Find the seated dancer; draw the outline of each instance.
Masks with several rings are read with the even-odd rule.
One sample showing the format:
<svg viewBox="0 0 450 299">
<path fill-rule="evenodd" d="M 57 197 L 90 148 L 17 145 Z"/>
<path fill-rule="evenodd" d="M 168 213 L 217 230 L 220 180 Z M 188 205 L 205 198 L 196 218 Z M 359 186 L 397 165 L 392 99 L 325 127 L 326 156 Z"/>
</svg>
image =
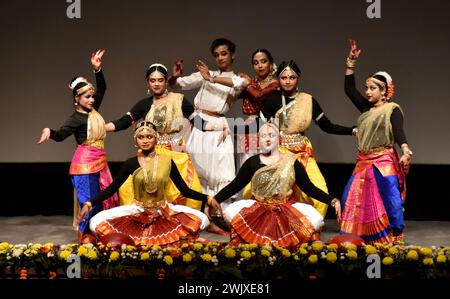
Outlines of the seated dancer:
<svg viewBox="0 0 450 299">
<path fill-rule="evenodd" d="M 394 89 L 391 76 L 385 72 L 378 72 L 367 79 L 365 97 L 355 88 L 354 68 L 361 51 L 357 48 L 356 41 L 351 39 L 345 79 L 345 92 L 350 99 L 362 114 L 358 119 L 358 155 L 354 171 L 345 189 L 342 202 L 343 210 L 342 221 L 340 225 L 341 233 L 358 235 L 368 243 L 382 242 L 387 243 L 401 241 L 403 237 L 404 222 L 403 217 L 403 205 L 406 193 L 404 173 L 408 173 L 412 154 L 407 142 L 403 128 L 403 112 L 400 106 L 392 101 Z M 400 160 L 394 147 L 396 142 L 403 151 Z"/>
<path fill-rule="evenodd" d="M 305 134 L 313 120 L 324 132 L 331 134 L 346 135 L 356 134 L 352 127 L 346 127 L 334 124 L 326 116 L 317 100 L 312 95 L 298 90 L 298 86 L 301 73 L 299 68 L 293 60 L 287 62 L 282 62 L 278 68 L 277 73 L 280 84 L 280 91 L 276 91 L 269 95 L 262 106 L 260 116 L 265 121 L 274 118 L 274 122 L 278 124 L 281 134 L 280 136 L 281 152 L 291 153 L 296 155 L 306 170 L 309 177 L 315 186 L 328 193 L 328 189 L 324 178 L 317 164 L 311 142 Z M 327 205 L 308 196 L 303 192 L 296 192 L 299 201 L 311 204 L 324 216 L 326 215 Z M 247 192 L 244 192 L 244 198 L 247 198 Z"/>
<path fill-rule="evenodd" d="M 143 119 L 152 123 L 157 127 L 158 136 L 156 150 L 157 154 L 165 154 L 171 157 L 189 188 L 202 193 L 202 190 L 196 169 L 188 154 L 184 152 L 184 145 L 183 134 L 190 130 L 190 124 L 183 121 L 190 118 L 194 111 L 193 105 L 180 93 L 168 92 L 167 87 L 168 72 L 166 67 L 158 62 L 150 66 L 146 73 L 146 80 L 151 96 L 143 99 L 134 105 L 129 112 L 117 120 L 107 123 L 107 131 L 120 131 L 128 128 L 136 121 Z M 193 199 L 184 197 L 172 182 L 170 182 L 165 194 L 169 202 L 186 205 L 193 208 L 200 210 L 201 206 L 201 202 Z M 123 184 L 125 185 L 119 189 L 121 204 L 131 204 L 133 200 L 133 193 L 131 178 Z M 198 125 L 201 131 L 203 123 L 199 115 L 191 118 L 190 123 Z"/>
<path fill-rule="evenodd" d="M 78 145 L 72 160 L 70 167 L 70 172 L 72 183 L 76 191 L 78 203 L 75 210 L 75 219 L 80 207 L 88 200 L 94 197 L 104 189 L 111 183 L 112 179 L 106 159 L 106 152 L 104 148 L 104 140 L 106 136 L 105 121 L 97 111 L 100 107 L 106 88 L 106 83 L 102 71 L 102 57 L 106 50 L 99 50 L 91 55 L 91 63 L 94 69 L 96 79 L 97 91 L 84 77 L 75 77 L 70 84 L 70 88 L 72 89 L 75 111 L 66 121 L 62 127 L 57 131 L 47 128 L 43 128 L 38 144 L 41 144 L 50 139 L 59 142 L 64 140 L 68 137 L 73 134 Z M 89 214 L 83 222 L 78 225 L 78 238 L 80 242 L 88 242 L 93 238 L 89 231 L 89 219 L 99 211 L 108 209 L 117 206 L 119 202 L 117 195 L 112 192 L 107 200 L 103 201 L 101 205 L 94 205 Z"/>
<path fill-rule="evenodd" d="M 220 191 L 214 198 L 219 202 L 223 201 L 241 190 L 251 181 L 253 199 L 236 201 L 226 208 L 224 212 L 226 219 L 231 222 L 231 244 L 236 245 L 240 243 L 271 243 L 286 247 L 292 247 L 301 243 L 319 239 L 319 232 L 323 224 L 323 216 L 311 205 L 297 202 L 293 189 L 296 183 L 302 191 L 334 207 L 338 221 L 340 217 L 340 203 L 338 199 L 332 197 L 314 186 L 310 180 L 302 164 L 297 160 L 296 156 L 289 153 L 283 154 L 278 151 L 279 134 L 277 126 L 266 122 L 259 131 L 259 142 L 261 153 L 250 158 L 245 162 L 234 180 Z"/>
<path fill-rule="evenodd" d="M 125 205 L 101 212 L 91 219 L 90 228 L 99 237 L 112 233 L 121 233 L 130 236 L 137 245 L 158 245 L 175 244 L 184 239 L 189 241 L 197 238 L 200 230 L 205 228 L 209 223 L 207 216 L 198 210 L 182 205 L 173 205 L 167 202 L 164 194 L 170 180 L 172 181 L 184 196 L 201 201 L 203 206 L 206 202 L 216 208 L 220 208 L 219 204 L 213 198 L 188 188 L 171 157 L 167 155 L 156 153 L 155 148 L 157 141 L 156 126 L 149 122 L 143 121 L 138 123 L 135 129 L 134 139 L 139 149 L 137 156 L 128 159 L 121 168 L 111 185 L 98 195 L 85 203 L 80 214 L 79 221 L 91 210 L 92 206 L 106 199 L 118 189 L 128 177 L 132 175 L 134 195 L 134 203 L 130 205 Z"/>
</svg>

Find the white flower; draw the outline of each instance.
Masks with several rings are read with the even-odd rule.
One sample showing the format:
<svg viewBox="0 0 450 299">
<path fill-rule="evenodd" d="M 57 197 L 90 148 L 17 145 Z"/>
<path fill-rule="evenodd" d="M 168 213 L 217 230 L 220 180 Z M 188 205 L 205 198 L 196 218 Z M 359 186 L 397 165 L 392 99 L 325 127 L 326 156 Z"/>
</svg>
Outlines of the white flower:
<svg viewBox="0 0 450 299">
<path fill-rule="evenodd" d="M 60 250 L 62 251 L 66 249 L 67 247 L 68 246 L 64 244 L 60 246 Z"/>
<path fill-rule="evenodd" d="M 19 257 L 21 254 L 22 256 L 23 250 L 24 249 L 15 249 L 13 252 L 12 256 L 15 257 Z"/>
<path fill-rule="evenodd" d="M 126 244 L 122 244 L 121 247 L 121 251 L 125 251 L 127 249 L 127 245 Z"/>
</svg>

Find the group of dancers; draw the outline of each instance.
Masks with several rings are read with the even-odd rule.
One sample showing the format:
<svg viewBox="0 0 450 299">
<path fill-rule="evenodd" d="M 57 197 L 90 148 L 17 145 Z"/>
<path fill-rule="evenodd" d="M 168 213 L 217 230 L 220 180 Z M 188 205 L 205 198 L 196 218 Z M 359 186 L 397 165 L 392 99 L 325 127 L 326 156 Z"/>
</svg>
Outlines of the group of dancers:
<svg viewBox="0 0 450 299">
<path fill-rule="evenodd" d="M 183 60 L 177 60 L 170 71 L 160 63 L 151 64 L 145 75 L 149 96 L 139 101 L 122 117 L 107 123 L 98 112 L 106 89 L 102 68 L 103 49 L 92 54 L 91 61 L 96 79 L 96 87 L 83 77 L 75 77 L 70 84 L 74 101 L 74 112 L 59 130 L 43 128 L 38 144 L 50 140 L 61 141 L 73 134 L 78 144 L 70 166 L 70 173 L 80 210 L 78 216 L 79 242 L 89 242 L 111 233 L 122 233 L 132 238 L 136 244 L 147 245 L 177 244 L 184 240 L 195 241 L 203 229 L 223 233 L 210 219 L 213 213 L 222 216 L 230 226 L 230 243 L 268 243 L 288 247 L 319 239 L 328 205 L 333 207 L 342 233 L 360 236 L 367 243 L 383 242 L 390 243 L 402 240 L 404 224 L 402 207 L 405 196 L 405 175 L 409 170 L 412 154 L 403 131 L 403 113 L 399 105 L 392 101 L 394 86 L 387 72 L 379 72 L 367 78 L 365 96 L 355 88 L 354 68 L 361 52 L 354 40 L 350 40 L 350 49 L 345 70 L 345 93 L 361 112 L 355 127 L 335 125 L 325 115 L 318 101 L 311 95 L 298 89 L 301 72 L 295 61 L 284 61 L 277 67 L 270 52 L 260 48 L 252 54 L 254 77 L 233 72 L 236 47 L 229 39 L 220 38 L 213 41 L 210 48 L 218 69 L 213 71 L 203 62 L 198 60 L 196 73 L 183 77 Z M 329 196 L 325 180 L 318 167 L 312 145 L 305 134 L 313 120 L 326 133 L 356 136 L 359 151 L 356 166 L 341 199 Z M 106 133 L 127 129 L 134 124 L 134 139 L 138 150 L 136 155 L 125 162 L 113 181 L 108 168 L 104 143 Z M 234 128 L 225 117 L 231 106 L 242 98 L 242 112 L 248 116 L 237 139 L 239 143 L 240 169 L 235 173 L 233 135 Z M 180 91 L 198 89 L 193 105 Z M 242 200 L 231 200 L 243 189 Z M 396 142 L 401 150 L 400 159 L 394 147 Z"/>
</svg>

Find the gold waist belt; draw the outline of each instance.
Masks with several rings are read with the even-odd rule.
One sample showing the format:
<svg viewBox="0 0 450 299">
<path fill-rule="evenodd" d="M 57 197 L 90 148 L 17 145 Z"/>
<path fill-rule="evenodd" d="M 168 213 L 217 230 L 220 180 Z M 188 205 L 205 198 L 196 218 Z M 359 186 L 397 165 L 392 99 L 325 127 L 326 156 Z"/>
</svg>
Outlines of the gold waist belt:
<svg viewBox="0 0 450 299">
<path fill-rule="evenodd" d="M 279 204 L 284 204 L 288 202 L 290 198 L 291 197 L 278 195 L 272 196 L 256 196 L 255 194 L 255 198 L 259 203 L 264 204 L 270 205 Z"/>
<path fill-rule="evenodd" d="M 100 149 L 104 149 L 104 140 L 97 140 L 93 141 L 87 140 L 82 143 L 83 145 L 96 147 Z"/>
<path fill-rule="evenodd" d="M 135 204 L 140 207 L 146 209 L 152 209 L 159 208 L 165 205 L 166 203 L 167 202 L 163 199 L 164 200 L 154 201 L 148 200 L 144 202 L 145 201 L 140 201 L 136 199 L 135 200 Z"/>
<path fill-rule="evenodd" d="M 308 139 L 303 133 L 289 134 L 285 134 L 281 133 L 280 136 L 280 142 L 281 146 L 284 146 L 289 148 L 292 147 L 298 147 L 303 145 L 307 143 Z"/>
</svg>

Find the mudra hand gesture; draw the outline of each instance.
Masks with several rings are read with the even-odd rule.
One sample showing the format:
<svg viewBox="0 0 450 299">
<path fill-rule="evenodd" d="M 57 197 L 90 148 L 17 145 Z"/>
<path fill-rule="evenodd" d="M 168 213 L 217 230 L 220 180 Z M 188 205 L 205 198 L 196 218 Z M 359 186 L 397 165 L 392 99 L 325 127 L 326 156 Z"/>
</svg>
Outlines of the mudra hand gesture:
<svg viewBox="0 0 450 299">
<path fill-rule="evenodd" d="M 91 63 L 95 71 L 99 71 L 101 69 L 102 61 L 102 57 L 106 51 L 101 49 L 99 50 L 98 50 L 94 53 L 92 53 L 91 58 Z"/>
<path fill-rule="evenodd" d="M 350 49 L 349 53 L 348 58 L 355 60 L 358 59 L 359 56 L 362 51 L 362 50 L 357 47 L 357 44 L 355 39 L 349 38 Z"/>
</svg>

